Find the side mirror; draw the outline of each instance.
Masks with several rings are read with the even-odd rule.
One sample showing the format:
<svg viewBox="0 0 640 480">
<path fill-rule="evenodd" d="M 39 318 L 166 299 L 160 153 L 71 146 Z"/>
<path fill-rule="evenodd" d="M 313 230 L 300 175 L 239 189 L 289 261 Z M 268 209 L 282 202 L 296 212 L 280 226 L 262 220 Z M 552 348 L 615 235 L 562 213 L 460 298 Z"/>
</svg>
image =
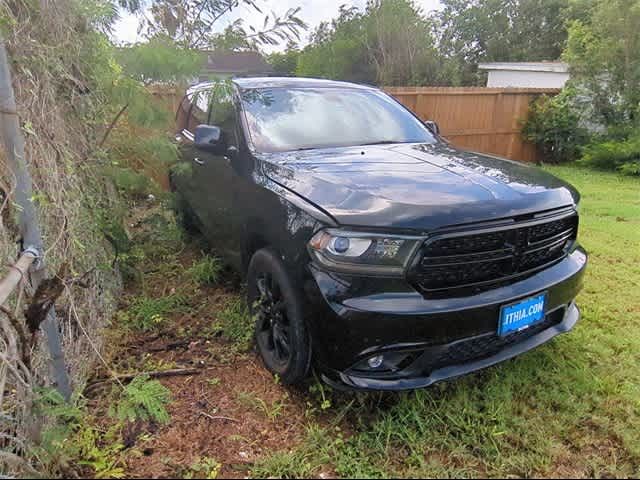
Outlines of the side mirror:
<svg viewBox="0 0 640 480">
<path fill-rule="evenodd" d="M 438 125 L 435 121 L 428 120 L 424 122 L 425 125 L 430 131 L 439 136 L 440 134 L 440 129 Z"/>
<path fill-rule="evenodd" d="M 196 148 L 215 153 L 220 153 L 224 148 L 224 142 L 222 130 L 219 127 L 207 125 L 200 125 L 195 128 L 194 143 Z"/>
</svg>

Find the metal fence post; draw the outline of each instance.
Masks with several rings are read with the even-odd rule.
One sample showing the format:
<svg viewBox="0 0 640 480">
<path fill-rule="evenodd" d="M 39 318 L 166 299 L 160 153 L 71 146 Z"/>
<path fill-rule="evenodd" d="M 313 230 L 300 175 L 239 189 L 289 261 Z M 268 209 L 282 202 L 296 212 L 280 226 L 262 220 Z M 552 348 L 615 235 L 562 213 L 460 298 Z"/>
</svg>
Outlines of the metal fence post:
<svg viewBox="0 0 640 480">
<path fill-rule="evenodd" d="M 33 249 L 42 255 L 44 251 L 41 232 L 39 226 L 36 211 L 32 199 L 32 183 L 25 159 L 25 144 L 19 122 L 4 38 L 0 35 L 0 131 L 6 150 L 8 164 L 16 179 L 15 202 L 21 209 L 19 217 L 19 226 L 24 249 L 28 248 Z M 51 368 L 56 387 L 63 397 L 68 401 L 71 397 L 71 389 L 63 354 L 62 345 L 55 311 L 52 307 L 41 327 L 46 335 L 47 343 L 51 358 Z M 46 271 L 43 258 L 39 258 L 30 271 L 30 279 L 34 290 L 45 279 Z"/>
</svg>

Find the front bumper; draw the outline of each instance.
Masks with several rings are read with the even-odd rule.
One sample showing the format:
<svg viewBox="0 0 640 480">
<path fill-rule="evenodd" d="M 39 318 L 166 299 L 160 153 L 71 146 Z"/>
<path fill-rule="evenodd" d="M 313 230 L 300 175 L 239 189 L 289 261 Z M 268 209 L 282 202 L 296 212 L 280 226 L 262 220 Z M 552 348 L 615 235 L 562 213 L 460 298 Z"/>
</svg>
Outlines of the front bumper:
<svg viewBox="0 0 640 480">
<path fill-rule="evenodd" d="M 436 382 L 466 374 L 498 363 L 530 350 L 571 329 L 579 319 L 579 311 L 573 300 L 581 289 L 587 262 L 586 253 L 579 246 L 559 263 L 519 282 L 470 296 L 439 299 L 426 299 L 402 279 L 349 277 L 326 272 L 311 264 L 309 278 L 305 283 L 306 298 L 312 313 L 310 321 L 316 363 L 325 381 L 338 388 L 383 390 L 405 390 L 426 387 Z M 514 336 L 503 339 L 497 336 L 499 312 L 502 306 L 543 291 L 547 291 L 547 315 L 544 322 Z M 397 368 L 382 372 L 364 371 L 360 367 L 365 360 L 379 354 L 407 356 Z"/>
</svg>

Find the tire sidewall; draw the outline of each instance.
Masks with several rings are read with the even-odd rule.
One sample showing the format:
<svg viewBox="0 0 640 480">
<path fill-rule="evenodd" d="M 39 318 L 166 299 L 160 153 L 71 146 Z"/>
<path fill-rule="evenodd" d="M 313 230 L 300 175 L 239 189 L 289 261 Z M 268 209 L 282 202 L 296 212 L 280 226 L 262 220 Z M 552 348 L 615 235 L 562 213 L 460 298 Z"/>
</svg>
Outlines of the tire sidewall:
<svg viewBox="0 0 640 480">
<path fill-rule="evenodd" d="M 267 368 L 272 372 L 280 376 L 281 381 L 286 384 L 299 383 L 305 379 L 311 362 L 311 350 L 308 332 L 304 317 L 301 295 L 292 282 L 280 258 L 273 249 L 263 249 L 256 252 L 250 261 L 247 276 L 247 299 L 249 310 L 253 317 L 254 311 L 253 304 L 259 296 L 256 279 L 260 273 L 270 273 L 278 284 L 286 304 L 285 309 L 290 325 L 290 339 L 292 355 L 288 363 L 282 368 L 270 364 L 263 356 L 257 341 L 257 348 Z M 258 326 L 257 318 L 254 325 L 254 332 L 257 336 Z"/>
</svg>

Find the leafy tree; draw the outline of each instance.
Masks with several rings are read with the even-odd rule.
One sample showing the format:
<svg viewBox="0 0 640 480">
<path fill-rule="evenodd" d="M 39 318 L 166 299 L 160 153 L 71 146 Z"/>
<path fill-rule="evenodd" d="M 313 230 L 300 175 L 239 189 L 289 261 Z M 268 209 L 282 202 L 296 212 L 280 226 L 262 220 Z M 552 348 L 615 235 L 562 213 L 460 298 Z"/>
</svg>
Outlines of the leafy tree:
<svg viewBox="0 0 640 480">
<path fill-rule="evenodd" d="M 255 49 L 265 45 L 276 45 L 283 41 L 299 40 L 301 32 L 308 27 L 299 17 L 300 8 L 291 8 L 281 15 L 273 13 L 265 15 L 262 28 L 258 29 L 251 26 L 245 28 L 243 19 L 239 19 L 227 26 L 222 34 L 216 34 L 213 29 L 229 14 L 241 6 L 247 7 L 263 13 L 256 0 L 152 0 L 150 14 L 144 18 L 144 26 L 147 36 L 153 37 L 159 34 L 172 38 L 183 47 L 191 49 L 203 49 L 226 46 L 232 50 L 241 49 Z"/>
<path fill-rule="evenodd" d="M 423 17 L 422 13 L 411 0 L 374 0 L 369 2 L 365 16 L 367 54 L 375 67 L 377 83 L 384 85 L 413 85 L 436 84 L 440 81 L 439 74 L 438 55 L 435 45 L 432 21 Z"/>
<path fill-rule="evenodd" d="M 483 61 L 537 61 L 558 59 L 563 51 L 567 36 L 565 24 L 569 4 L 567 0 L 441 0 L 444 8 L 434 16 L 437 19 L 441 49 L 446 58 L 445 67 L 448 71 L 448 77 L 456 84 L 475 84 L 482 83 L 483 77 L 477 73 L 477 64 Z"/>
<path fill-rule="evenodd" d="M 276 73 L 283 75 L 291 75 L 295 74 L 300 54 L 300 50 L 295 42 L 289 42 L 285 51 L 281 52 L 275 52 L 267 56 L 267 61 L 273 68 Z"/>
<path fill-rule="evenodd" d="M 409 85 L 436 84 L 441 82 L 440 72 L 432 22 L 423 16 L 412 0 L 371 0 L 364 11 L 351 7 L 342 6 L 337 17 L 330 22 L 323 22 L 313 34 L 311 44 L 301 52 L 296 73 L 305 76 L 317 76 L 362 82 L 392 85 Z"/>
<path fill-rule="evenodd" d="M 310 76 L 372 83 L 376 80 L 374 72 L 366 57 L 366 45 L 365 40 L 366 34 L 362 13 L 355 7 L 348 8 L 344 5 L 340 7 L 338 16 L 330 22 L 322 22 L 312 35 L 310 45 L 305 48 L 300 55 L 296 72 L 300 76 Z"/>
<path fill-rule="evenodd" d="M 569 62 L 574 82 L 583 87 L 593 103 L 596 119 L 608 126 L 626 124 L 637 128 L 640 114 L 640 0 L 599 0 L 595 3 L 586 3 L 586 18 L 575 20 L 570 24 L 568 45 L 564 57 Z"/>
</svg>

